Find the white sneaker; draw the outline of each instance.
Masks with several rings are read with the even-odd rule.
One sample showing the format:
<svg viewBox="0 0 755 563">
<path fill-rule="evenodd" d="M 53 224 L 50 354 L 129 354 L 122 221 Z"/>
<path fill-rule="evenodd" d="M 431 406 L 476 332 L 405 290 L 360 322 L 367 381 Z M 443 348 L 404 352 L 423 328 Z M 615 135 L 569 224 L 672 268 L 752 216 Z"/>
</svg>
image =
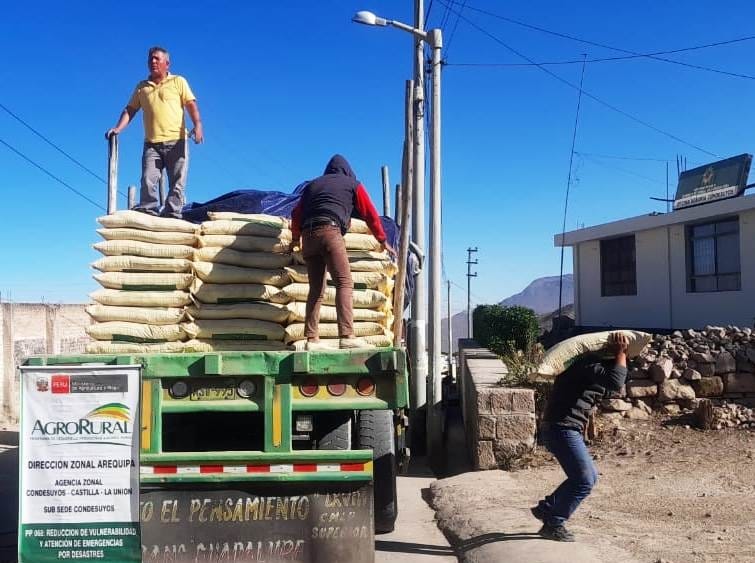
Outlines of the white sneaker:
<svg viewBox="0 0 755 563">
<path fill-rule="evenodd" d="M 350 338 L 340 338 L 340 349 L 371 349 L 376 347 L 374 345 L 361 338 L 355 337 Z"/>
<path fill-rule="evenodd" d="M 310 351 L 323 350 L 328 349 L 332 349 L 332 346 L 329 346 L 325 343 L 321 341 L 307 341 L 305 346 L 305 350 Z"/>
</svg>

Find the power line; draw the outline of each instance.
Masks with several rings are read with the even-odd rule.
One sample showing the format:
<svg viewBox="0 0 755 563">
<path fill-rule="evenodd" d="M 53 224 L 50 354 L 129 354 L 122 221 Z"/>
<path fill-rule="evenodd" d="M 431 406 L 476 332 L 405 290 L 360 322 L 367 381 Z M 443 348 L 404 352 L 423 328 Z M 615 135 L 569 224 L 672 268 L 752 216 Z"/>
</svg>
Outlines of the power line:
<svg viewBox="0 0 755 563">
<path fill-rule="evenodd" d="M 103 183 L 107 185 L 107 181 L 68 153 L 33 127 L 19 116 L 0 102 L 0 108 L 11 116 L 56 150 L 89 174 Z"/>
<path fill-rule="evenodd" d="M 4 145 L 13 152 L 44 173 L 71 191 L 92 204 L 98 208 L 106 211 L 105 207 L 99 204 L 72 186 L 56 176 L 24 154 L 0 138 L 0 143 Z"/>
<path fill-rule="evenodd" d="M 575 154 L 582 156 L 609 159 L 639 161 L 666 162 L 670 162 L 670 160 L 666 159 L 647 157 L 637 157 L 617 155 L 608 155 L 595 153 L 591 153 L 579 151 L 575 151 Z"/>
<path fill-rule="evenodd" d="M 471 6 L 465 6 L 469 9 L 522 27 L 589 45 L 625 53 L 637 57 L 643 57 L 687 67 L 730 76 L 755 80 L 755 76 L 731 72 L 709 67 L 702 66 L 657 56 L 661 54 L 669 54 L 683 52 L 705 48 L 719 46 L 755 39 L 755 36 L 749 36 L 697 46 L 653 53 L 641 53 L 580 38 L 529 24 L 485 10 Z M 453 4 L 459 4 L 459 0 L 441 0 L 442 4 L 447 1 Z M 454 11 L 447 3 L 449 10 Z M 532 62 L 536 67 L 537 63 Z"/>
<path fill-rule="evenodd" d="M 461 18 L 457 17 L 446 45 L 444 58 L 448 58 L 448 53 L 457 29 L 460 19 Z M 463 0 L 463 2 L 460 8 L 460 12 L 463 12 L 465 5 L 466 7 L 467 0 Z"/>
<path fill-rule="evenodd" d="M 590 156 L 587 154 L 575 151 L 575 155 L 585 158 L 591 162 L 600 166 L 619 171 L 657 185 L 662 186 L 666 186 L 663 181 L 651 178 L 627 169 L 614 165 L 610 165 Z"/>
<path fill-rule="evenodd" d="M 507 44 L 495 35 L 489 32 L 452 8 L 449 8 L 468 24 L 504 47 L 518 56 L 531 63 L 545 73 L 571 88 L 579 91 L 581 90 L 583 95 L 604 106 L 642 125 L 674 140 L 706 154 L 719 158 L 720 156 L 653 125 L 615 106 L 580 88 L 576 85 L 558 75 L 546 68 L 537 64 L 530 58 Z M 440 0 L 442 4 L 445 0 Z"/>
</svg>

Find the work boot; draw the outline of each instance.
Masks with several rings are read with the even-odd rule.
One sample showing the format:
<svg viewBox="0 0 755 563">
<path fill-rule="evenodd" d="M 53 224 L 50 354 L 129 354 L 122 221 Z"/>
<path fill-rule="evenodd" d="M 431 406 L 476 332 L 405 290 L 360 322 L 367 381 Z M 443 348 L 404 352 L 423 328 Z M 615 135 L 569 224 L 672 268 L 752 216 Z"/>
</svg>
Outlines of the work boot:
<svg viewBox="0 0 755 563">
<path fill-rule="evenodd" d="M 544 523 L 545 523 L 546 519 L 548 515 L 546 511 L 539 505 L 529 508 L 534 517 Z"/>
<path fill-rule="evenodd" d="M 319 340 L 308 340 L 305 346 L 305 350 L 310 351 L 332 349 L 332 346 L 329 346 L 325 343 Z"/>
<path fill-rule="evenodd" d="M 361 338 L 355 337 L 351 337 L 349 338 L 340 338 L 340 349 L 369 349 L 376 347 L 365 340 Z"/>
<path fill-rule="evenodd" d="M 539 535 L 547 539 L 564 542 L 575 542 L 575 535 L 569 531 L 562 525 L 556 526 L 552 526 L 546 523 L 539 531 Z"/>
</svg>

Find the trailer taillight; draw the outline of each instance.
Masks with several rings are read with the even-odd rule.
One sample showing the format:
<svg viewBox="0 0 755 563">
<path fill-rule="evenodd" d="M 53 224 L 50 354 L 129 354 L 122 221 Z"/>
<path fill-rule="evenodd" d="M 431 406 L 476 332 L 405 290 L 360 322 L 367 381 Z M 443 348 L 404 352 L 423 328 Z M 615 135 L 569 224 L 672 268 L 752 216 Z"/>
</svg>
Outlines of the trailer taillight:
<svg viewBox="0 0 755 563">
<path fill-rule="evenodd" d="M 343 380 L 339 379 L 335 379 L 330 381 L 327 385 L 327 389 L 330 394 L 334 396 L 342 396 L 346 392 L 347 386 Z"/>
<path fill-rule="evenodd" d="M 308 398 L 313 397 L 318 393 L 319 387 L 317 380 L 314 378 L 307 378 L 303 383 L 299 385 L 299 388 L 301 395 Z"/>
<path fill-rule="evenodd" d="M 250 398 L 254 396 L 257 390 L 257 385 L 252 379 L 246 379 L 239 382 L 236 390 L 239 396 L 243 398 Z"/>
<path fill-rule="evenodd" d="M 171 396 L 175 399 L 182 399 L 188 396 L 190 392 L 190 386 L 186 381 L 182 380 L 177 380 L 170 385 L 169 392 Z"/>
<path fill-rule="evenodd" d="M 367 377 L 363 377 L 358 380 L 356 386 L 356 390 L 359 395 L 366 396 L 373 395 L 375 392 L 375 383 L 371 378 Z"/>
</svg>

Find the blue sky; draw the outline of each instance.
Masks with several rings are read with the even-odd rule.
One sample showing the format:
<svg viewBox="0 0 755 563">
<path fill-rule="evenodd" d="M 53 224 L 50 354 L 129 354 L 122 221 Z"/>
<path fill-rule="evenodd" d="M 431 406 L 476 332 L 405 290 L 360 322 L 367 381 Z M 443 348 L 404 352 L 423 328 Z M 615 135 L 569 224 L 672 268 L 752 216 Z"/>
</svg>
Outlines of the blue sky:
<svg viewBox="0 0 755 563">
<path fill-rule="evenodd" d="M 199 100 L 207 144 L 193 148 L 188 190 L 190 201 L 205 201 L 238 187 L 289 191 L 302 180 L 318 175 L 332 152 L 343 153 L 380 207 L 380 165 L 389 165 L 392 182 L 398 181 L 403 130 L 404 81 L 411 75 L 411 39 L 399 30 L 360 26 L 349 22 L 356 9 L 369 9 L 389 18 L 412 22 L 413 1 L 297 0 L 289 2 L 168 2 L 130 9 L 113 2 L 8 2 L 0 23 L 0 102 L 103 178 L 106 174 L 105 130 L 113 125 L 137 81 L 146 75 L 146 48 L 157 43 L 172 51 L 172 72 L 186 76 Z M 475 302 L 494 302 L 521 290 L 534 278 L 559 273 L 559 251 L 553 247 L 553 234 L 560 230 L 578 92 L 534 66 L 461 66 L 465 63 L 525 63 L 501 42 L 539 63 L 620 56 L 619 52 L 539 32 L 478 11 L 484 10 L 531 25 L 636 52 L 666 51 L 755 35 L 755 6 L 750 2 L 663 2 L 640 0 L 631 3 L 469 0 L 451 5 L 486 34 L 446 10 L 447 0 L 433 0 L 428 25 L 442 26 L 447 46 L 443 80 L 443 130 L 444 272 L 456 284 L 465 288 L 466 247 L 477 246 L 479 263 L 472 290 Z M 753 150 L 751 105 L 755 81 L 641 58 L 587 64 L 584 90 L 613 106 L 690 144 L 673 139 L 583 96 L 567 222 L 568 229 L 666 209 L 648 197 L 665 195 L 665 160 L 671 161 L 671 191 L 675 188 L 676 155 L 686 155 L 689 167 L 717 159 L 689 145 L 726 157 Z M 90 245 L 97 241 L 95 218 L 102 212 L 0 144 L 0 185 L 4 202 L 0 287 L 3 299 L 84 302 L 95 287 L 88 264 L 98 257 Z M 104 184 L 65 158 L 0 109 L 0 138 L 103 207 L 106 201 Z M 755 40 L 667 55 L 670 59 L 745 75 L 755 75 Z M 142 132 L 140 119 L 121 135 L 120 187 L 138 183 Z M 545 67 L 569 82 L 579 83 L 580 64 Z M 466 291 L 454 286 L 453 310 L 463 309 Z"/>
</svg>

